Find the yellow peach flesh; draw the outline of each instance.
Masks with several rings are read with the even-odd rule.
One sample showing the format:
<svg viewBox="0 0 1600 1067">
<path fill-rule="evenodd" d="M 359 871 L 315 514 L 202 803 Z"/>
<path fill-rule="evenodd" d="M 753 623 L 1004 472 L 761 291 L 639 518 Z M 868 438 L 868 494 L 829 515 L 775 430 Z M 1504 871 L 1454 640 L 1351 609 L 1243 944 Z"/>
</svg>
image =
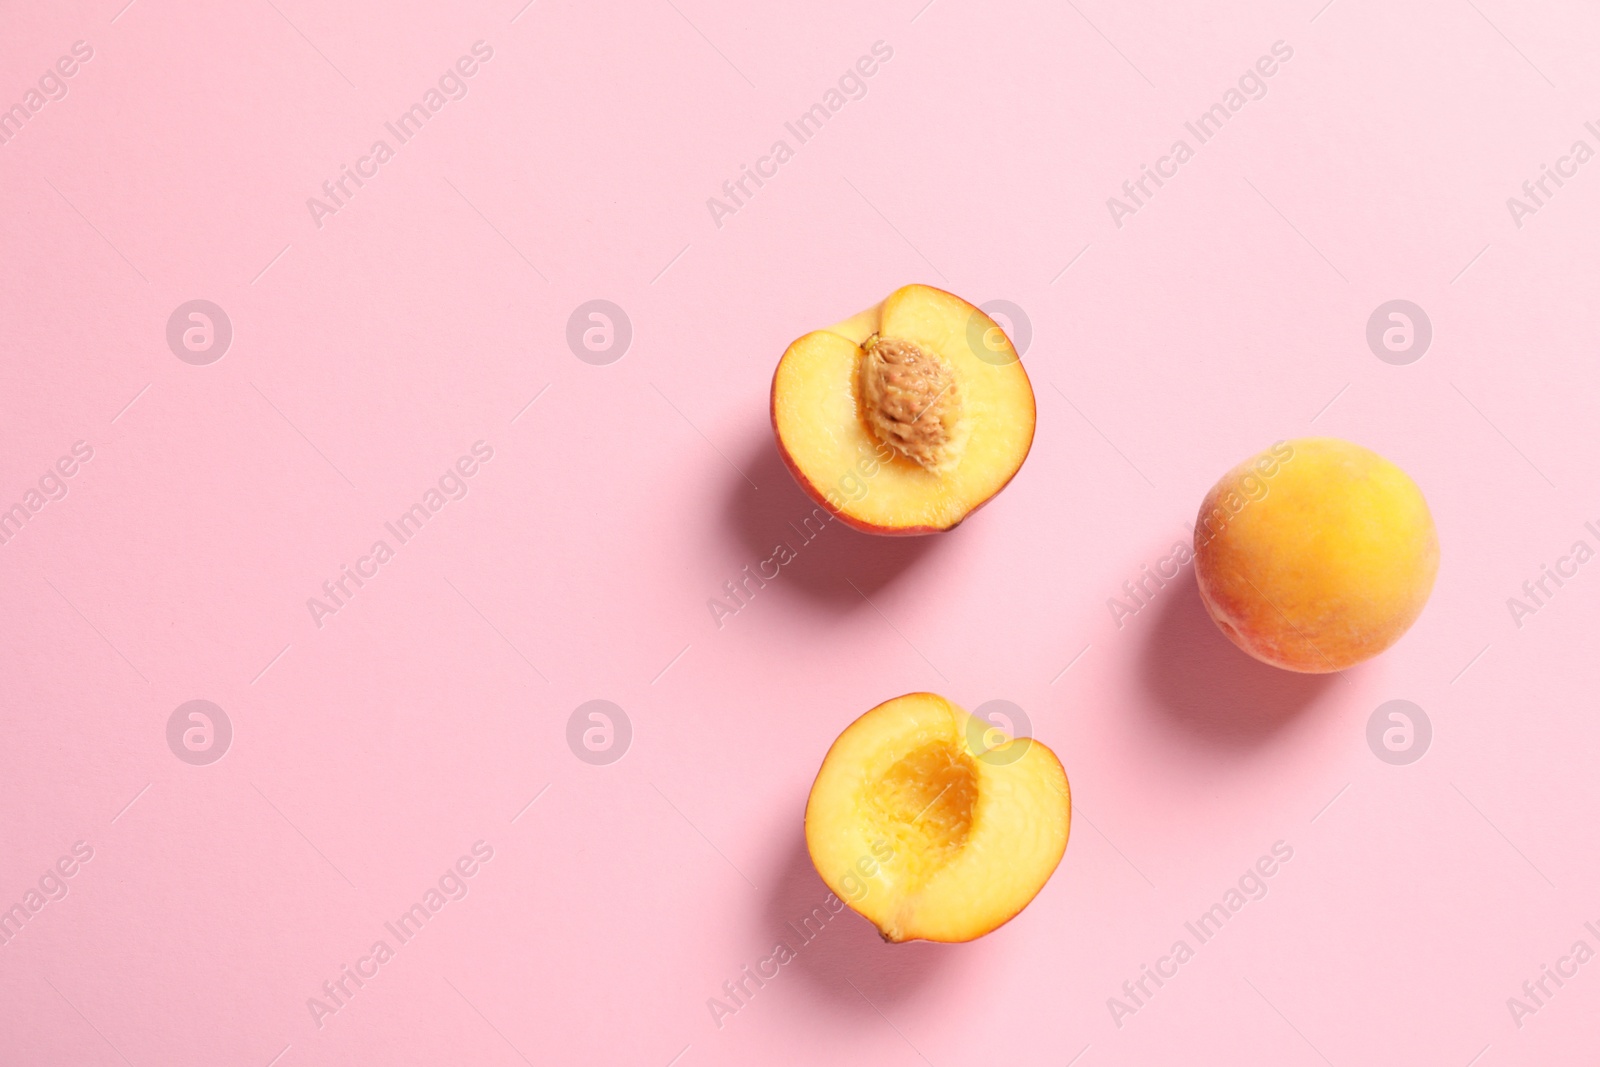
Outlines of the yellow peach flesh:
<svg viewBox="0 0 1600 1067">
<path fill-rule="evenodd" d="M 1066 776 L 1054 754 L 1038 740 L 1018 739 L 973 753 L 972 738 L 994 734 L 962 709 L 933 693 L 912 693 L 877 706 L 852 724 L 832 746 L 813 786 L 806 813 L 807 846 L 819 874 L 840 899 L 875 924 L 886 940 L 968 941 L 990 931 L 1019 913 L 1044 885 L 1064 854 L 1070 823 L 1070 795 Z"/>
<path fill-rule="evenodd" d="M 825 330 L 813 331 L 788 346 L 773 379 L 771 413 L 779 448 L 787 466 L 808 493 L 850 525 L 869 532 L 899 534 L 927 533 L 951 528 L 1004 487 L 1021 466 L 1032 443 L 1036 410 L 1030 382 L 1008 339 L 994 322 L 966 301 L 925 285 L 901 287 L 881 304 Z M 905 341 L 938 356 L 954 375 L 966 432 L 958 463 L 937 471 L 924 468 L 876 436 L 864 411 L 860 374 L 864 346 L 873 335 Z"/>
</svg>

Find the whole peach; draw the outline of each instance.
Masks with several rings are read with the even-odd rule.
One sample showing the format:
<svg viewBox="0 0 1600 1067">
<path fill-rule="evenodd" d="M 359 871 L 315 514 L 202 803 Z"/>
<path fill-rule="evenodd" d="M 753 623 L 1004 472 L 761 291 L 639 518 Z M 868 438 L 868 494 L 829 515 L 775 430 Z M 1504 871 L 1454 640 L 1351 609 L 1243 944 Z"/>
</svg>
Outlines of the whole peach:
<svg viewBox="0 0 1600 1067">
<path fill-rule="evenodd" d="M 1195 527 L 1196 576 L 1201 597 L 1213 621 L 1234 644 L 1261 661 L 1296 672 L 1323 673 L 1343 670 L 1393 646 L 1419 616 L 1433 588 L 1440 550 L 1433 519 L 1420 489 L 1399 467 L 1366 448 L 1336 438 L 1307 438 L 1278 444 L 1232 469 L 1213 487 L 1202 503 Z"/>
</svg>

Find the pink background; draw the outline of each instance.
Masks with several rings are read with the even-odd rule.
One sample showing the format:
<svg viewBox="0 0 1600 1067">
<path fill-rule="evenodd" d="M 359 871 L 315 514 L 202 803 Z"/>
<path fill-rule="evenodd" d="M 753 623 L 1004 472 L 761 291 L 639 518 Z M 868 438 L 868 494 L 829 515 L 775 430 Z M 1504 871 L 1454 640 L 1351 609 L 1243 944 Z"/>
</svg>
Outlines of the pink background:
<svg viewBox="0 0 1600 1067">
<path fill-rule="evenodd" d="M 94 55 L 0 150 L 1 506 L 14 504 L 80 439 L 94 455 L 0 552 L 6 742 L 0 756 L 0 908 L 20 901 L 79 840 L 94 854 L 0 951 L 0 1063 L 60 1065 L 639 1064 L 1556 1064 L 1594 1055 L 1600 963 L 1590 962 L 1518 1026 L 1506 1002 L 1600 921 L 1595 628 L 1600 562 L 1517 627 L 1505 603 L 1597 521 L 1597 161 L 1516 227 L 1504 202 L 1600 120 L 1599 14 L 1576 2 L 1021 3 L 735 4 L 712 0 L 424 4 L 97 2 L 6 6 L 0 38 L 0 106 L 11 106 L 79 39 Z M 706 1005 L 825 897 L 804 851 L 800 816 L 816 765 L 842 726 L 877 701 L 914 689 L 1018 703 L 1069 770 L 1077 816 L 1060 871 L 1015 922 L 968 946 L 887 946 L 855 915 L 841 915 L 719 1028 Z M 1040 422 L 1031 457 L 1009 489 L 952 535 L 878 541 L 834 525 L 719 630 L 706 604 L 810 508 L 776 459 L 766 412 L 770 374 L 786 343 L 917 280 L 1026 309 Z M 1444 558 L 1431 606 L 1398 648 L 1340 678 L 1278 674 L 1233 651 L 1203 617 L 1189 574 L 1118 629 L 1105 602 L 1178 539 L 1219 473 L 1276 438 L 1348 436 L 1403 465 L 1429 495 Z M 343 609 L 316 626 L 305 603 L 481 439 L 494 457 Z M 1119 1028 L 1106 1005 L 1279 840 L 1295 851 L 1255 900 Z M 320 229 L 305 204 L 480 39 L 494 57 Z M 1294 57 L 1120 229 L 1105 204 L 1280 39 Z M 494 857 L 336 1013 L 315 1022 L 307 1004 L 480 839 Z M 1426 309 L 1435 339 L 1420 362 L 1389 366 L 1364 341 L 1372 309 L 1400 297 Z M 567 349 L 567 316 L 595 297 L 624 307 L 635 336 L 621 361 L 591 366 Z M 1417 702 L 1435 730 L 1421 761 L 1392 767 L 1367 747 L 1367 717 L 1391 698 Z M 167 718 L 189 699 L 215 701 L 235 730 L 224 759 L 193 767 L 167 748 Z M 235 336 L 220 362 L 190 366 L 164 340 L 173 309 L 199 297 L 225 309 Z M 634 732 L 621 761 L 593 767 L 568 750 L 567 717 L 592 698 L 620 704 Z M 894 55 L 806 145 L 783 130 L 879 40 Z M 719 228 L 705 202 L 782 136 L 796 155 Z"/>
</svg>

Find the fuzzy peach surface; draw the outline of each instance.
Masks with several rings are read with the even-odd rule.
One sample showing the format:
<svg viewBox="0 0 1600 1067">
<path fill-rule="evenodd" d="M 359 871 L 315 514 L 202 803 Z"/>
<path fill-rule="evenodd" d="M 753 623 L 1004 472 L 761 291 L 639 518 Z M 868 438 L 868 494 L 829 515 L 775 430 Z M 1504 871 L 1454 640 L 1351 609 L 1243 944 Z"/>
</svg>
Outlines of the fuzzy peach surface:
<svg viewBox="0 0 1600 1067">
<path fill-rule="evenodd" d="M 1433 520 L 1420 488 L 1397 466 L 1366 448 L 1334 438 L 1307 438 L 1280 444 L 1236 466 L 1215 485 L 1202 503 L 1195 530 L 1198 586 L 1206 608 L 1224 634 L 1245 652 L 1272 665 L 1303 673 L 1326 673 L 1344 669 L 1390 648 L 1419 617 L 1433 587 L 1439 561 L 1439 546 Z"/>
</svg>

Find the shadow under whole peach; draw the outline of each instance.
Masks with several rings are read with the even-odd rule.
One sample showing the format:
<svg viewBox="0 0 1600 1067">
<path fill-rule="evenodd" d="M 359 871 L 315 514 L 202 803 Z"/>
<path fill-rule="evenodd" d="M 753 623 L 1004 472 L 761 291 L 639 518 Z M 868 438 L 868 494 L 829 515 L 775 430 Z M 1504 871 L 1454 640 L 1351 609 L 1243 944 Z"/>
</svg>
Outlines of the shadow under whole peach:
<svg viewBox="0 0 1600 1067">
<path fill-rule="evenodd" d="M 1219 631 L 1205 610 L 1190 566 L 1179 578 L 1169 581 L 1151 610 L 1129 622 L 1129 631 L 1143 630 L 1138 671 L 1140 683 L 1150 699 L 1138 702 L 1202 740 L 1220 747 L 1243 749 L 1263 744 L 1337 685 L 1346 684 L 1338 674 L 1300 674 L 1268 666 L 1238 649 Z"/>
</svg>

